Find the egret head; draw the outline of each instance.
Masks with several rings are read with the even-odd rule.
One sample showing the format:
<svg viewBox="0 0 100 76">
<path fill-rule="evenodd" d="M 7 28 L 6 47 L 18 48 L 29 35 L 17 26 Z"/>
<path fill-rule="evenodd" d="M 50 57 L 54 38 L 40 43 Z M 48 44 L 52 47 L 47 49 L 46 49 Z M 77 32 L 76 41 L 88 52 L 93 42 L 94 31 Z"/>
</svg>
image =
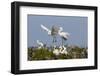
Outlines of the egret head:
<svg viewBox="0 0 100 76">
<path fill-rule="evenodd" d="M 59 27 L 59 32 L 62 32 L 63 30 L 63 28 L 61 27 Z"/>
</svg>

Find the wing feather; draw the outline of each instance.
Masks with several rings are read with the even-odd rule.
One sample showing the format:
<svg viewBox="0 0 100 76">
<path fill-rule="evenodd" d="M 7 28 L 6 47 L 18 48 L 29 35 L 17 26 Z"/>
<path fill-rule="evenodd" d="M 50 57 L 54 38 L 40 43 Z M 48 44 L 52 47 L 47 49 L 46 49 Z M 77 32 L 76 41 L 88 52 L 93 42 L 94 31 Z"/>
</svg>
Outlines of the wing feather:
<svg viewBox="0 0 100 76">
<path fill-rule="evenodd" d="M 50 32 L 50 30 L 43 25 L 41 23 L 41 28 L 48 32 Z"/>
</svg>

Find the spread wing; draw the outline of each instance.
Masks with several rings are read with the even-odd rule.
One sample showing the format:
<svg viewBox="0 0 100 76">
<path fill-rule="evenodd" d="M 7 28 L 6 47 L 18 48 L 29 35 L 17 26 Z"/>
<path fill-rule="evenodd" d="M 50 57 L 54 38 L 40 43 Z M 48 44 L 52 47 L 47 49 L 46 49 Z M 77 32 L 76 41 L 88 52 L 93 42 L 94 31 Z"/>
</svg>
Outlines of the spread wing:
<svg viewBox="0 0 100 76">
<path fill-rule="evenodd" d="M 68 37 L 71 35 L 67 32 L 65 32 Z"/>
<path fill-rule="evenodd" d="M 43 25 L 41 23 L 41 28 L 46 31 L 48 32 L 52 32 L 50 30 Z"/>
<path fill-rule="evenodd" d="M 71 35 L 67 32 L 62 32 L 61 35 L 65 40 L 69 38 L 68 37 Z"/>
</svg>

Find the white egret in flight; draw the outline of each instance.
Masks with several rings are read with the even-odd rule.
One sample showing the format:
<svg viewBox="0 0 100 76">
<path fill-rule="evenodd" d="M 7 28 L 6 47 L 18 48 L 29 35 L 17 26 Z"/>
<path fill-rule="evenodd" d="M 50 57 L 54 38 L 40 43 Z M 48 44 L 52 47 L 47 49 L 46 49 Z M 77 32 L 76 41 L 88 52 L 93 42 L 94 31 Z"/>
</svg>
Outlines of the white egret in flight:
<svg viewBox="0 0 100 76">
<path fill-rule="evenodd" d="M 53 26 L 52 25 L 52 29 L 48 29 L 48 28 L 41 24 L 41 28 L 45 31 L 47 32 L 47 34 L 52 36 L 53 38 L 53 48 L 54 48 L 56 41 L 56 35 L 58 34 L 57 29 L 57 27 Z"/>
<path fill-rule="evenodd" d="M 63 28 L 61 27 L 60 26 L 58 33 L 58 34 L 62 39 L 62 47 L 63 45 L 63 40 L 67 40 L 70 34 L 67 32 L 63 32 Z"/>
</svg>

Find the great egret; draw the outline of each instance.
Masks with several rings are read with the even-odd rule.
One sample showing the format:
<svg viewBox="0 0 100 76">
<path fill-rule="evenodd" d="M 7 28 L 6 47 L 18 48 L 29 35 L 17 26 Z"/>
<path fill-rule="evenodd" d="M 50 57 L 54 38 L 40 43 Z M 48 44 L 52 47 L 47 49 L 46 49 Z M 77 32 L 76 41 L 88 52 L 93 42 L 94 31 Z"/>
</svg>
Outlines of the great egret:
<svg viewBox="0 0 100 76">
<path fill-rule="evenodd" d="M 61 46 L 58 48 L 60 48 L 59 52 L 62 54 L 68 55 L 66 54 L 68 53 L 67 50 L 65 46 Z"/>
<path fill-rule="evenodd" d="M 59 49 L 54 48 L 53 53 L 56 55 L 63 54 L 67 55 L 68 53 L 65 46 L 60 46 Z"/>
<path fill-rule="evenodd" d="M 48 35 L 51 35 L 53 38 L 53 46 L 56 46 L 54 44 L 56 41 L 56 35 L 59 35 L 62 39 L 62 47 L 63 45 L 63 40 L 67 40 L 70 34 L 68 32 L 64 32 L 62 27 L 59 27 L 59 31 L 57 27 L 52 27 L 52 29 L 51 30 L 46 27 L 45 26 L 41 24 L 41 28 L 46 31 L 47 31 Z"/>
<path fill-rule="evenodd" d="M 43 47 L 45 45 L 43 43 L 38 40 L 37 41 L 38 47 L 39 49 Z"/>
<path fill-rule="evenodd" d="M 58 33 L 58 34 L 62 39 L 62 47 L 63 45 L 63 40 L 67 40 L 70 34 L 67 32 L 63 32 L 63 28 L 61 27 L 60 26 Z"/>
<path fill-rule="evenodd" d="M 58 55 L 60 54 L 59 49 L 54 48 L 53 53 L 53 54 Z"/>
<path fill-rule="evenodd" d="M 47 35 L 51 35 L 53 38 L 53 48 L 54 48 L 56 41 L 56 35 L 58 34 L 57 29 L 53 26 L 52 25 L 52 29 L 48 29 L 48 28 L 41 24 L 41 28 L 49 34 Z"/>
</svg>

